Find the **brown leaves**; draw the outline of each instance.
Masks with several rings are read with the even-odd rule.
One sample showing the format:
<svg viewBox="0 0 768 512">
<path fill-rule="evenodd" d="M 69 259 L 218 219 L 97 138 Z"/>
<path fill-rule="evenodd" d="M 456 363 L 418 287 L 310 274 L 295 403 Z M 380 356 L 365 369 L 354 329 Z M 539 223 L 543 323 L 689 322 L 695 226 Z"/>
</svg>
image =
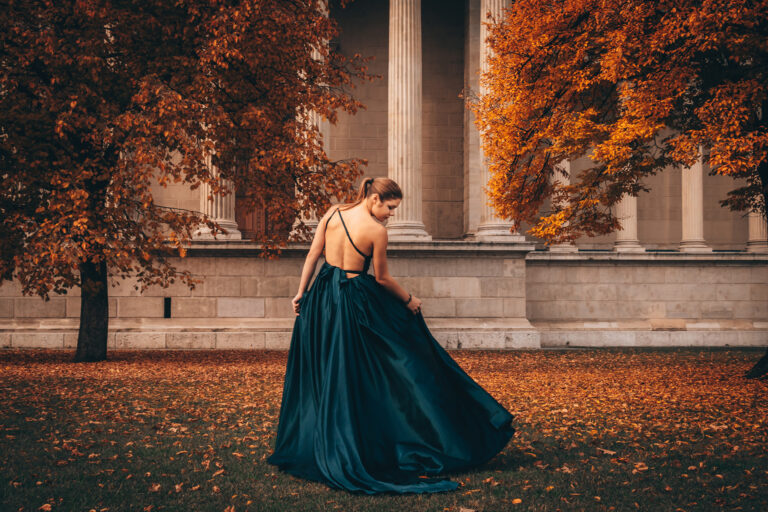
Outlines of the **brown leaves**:
<svg viewBox="0 0 768 512">
<path fill-rule="evenodd" d="M 516 510 L 530 507 L 633 510 L 635 501 L 652 510 L 697 509 L 689 500 L 710 503 L 724 497 L 732 508 L 756 509 L 766 490 L 765 447 L 768 442 L 767 382 L 745 381 L 741 376 L 755 358 L 756 352 L 733 350 L 604 350 L 533 351 L 529 352 L 450 351 L 457 364 L 514 414 L 518 432 L 504 451 L 477 471 L 462 472 L 460 490 L 434 503 L 434 509 Z M 56 483 L 67 475 L 88 475 L 87 487 L 95 499 L 85 507 L 120 509 L 122 503 L 113 503 L 116 487 L 147 499 L 134 503 L 137 510 L 152 502 L 154 510 L 211 501 L 211 509 L 261 510 L 275 504 L 278 499 L 298 508 L 306 502 L 323 504 L 332 490 L 282 474 L 264 461 L 274 445 L 287 353 L 276 351 L 116 351 L 109 361 L 83 366 L 70 364 L 65 351 L 0 351 L 0 369 L 4 386 L 0 398 L 0 411 L 7 411 L 0 432 L 0 451 L 14 461 L 25 460 L 35 475 L 7 470 L 6 495 L 33 497 L 18 505 L 34 511 L 46 501 L 56 510 L 68 510 L 72 504 L 66 495 L 62 503 Z M 353 508 L 357 495 L 340 502 L 341 509 Z M 64 466 L 51 465 L 50 460 L 63 460 Z"/>
<path fill-rule="evenodd" d="M 338 110 L 352 113 L 363 106 L 350 95 L 352 80 L 372 78 L 364 71 L 365 58 L 340 56 L 328 43 L 339 35 L 335 21 L 323 13 L 318 2 L 244 1 L 225 5 L 203 1 L 156 3 L 133 2 L 103 5 L 87 16 L 93 2 L 24 2 L 0 11 L 0 45 L 4 50 L 0 65 L 0 164 L 5 172 L 0 197 L 0 276 L 18 275 L 25 293 L 46 294 L 80 285 L 78 266 L 81 261 L 106 261 L 114 277 L 136 276 L 142 285 L 165 284 L 176 277 L 192 285 L 192 275 L 175 271 L 168 258 L 177 254 L 183 258 L 196 228 L 203 224 L 218 235 L 223 228 L 198 211 L 157 204 L 153 198 L 158 184 L 182 183 L 197 191 L 205 184 L 212 194 L 231 194 L 233 181 L 244 207 L 265 207 L 277 229 L 262 238 L 267 256 L 286 244 L 294 219 L 307 217 L 349 194 L 361 170 L 362 160 L 331 161 L 324 151 L 317 126 L 309 122 L 310 111 L 334 121 Z M 309 229 L 301 223 L 297 230 L 306 234 Z"/>
</svg>

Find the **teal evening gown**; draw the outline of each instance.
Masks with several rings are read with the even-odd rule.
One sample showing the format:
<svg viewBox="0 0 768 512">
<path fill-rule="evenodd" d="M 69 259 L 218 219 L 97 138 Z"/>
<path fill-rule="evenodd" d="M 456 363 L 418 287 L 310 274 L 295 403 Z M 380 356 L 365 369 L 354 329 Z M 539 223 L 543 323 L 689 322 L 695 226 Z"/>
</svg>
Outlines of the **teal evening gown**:
<svg viewBox="0 0 768 512">
<path fill-rule="evenodd" d="M 310 289 L 301 297 L 290 343 L 275 448 L 267 461 L 292 475 L 356 493 L 419 493 L 457 490 L 458 482 L 434 476 L 467 469 L 485 463 L 503 449 L 516 430 L 511 425 L 512 415 L 458 366 L 432 336 L 420 312 L 415 315 L 367 272 L 371 260 L 354 245 L 344 224 L 349 240 L 365 259 L 363 269 L 351 271 L 324 262 Z"/>
</svg>

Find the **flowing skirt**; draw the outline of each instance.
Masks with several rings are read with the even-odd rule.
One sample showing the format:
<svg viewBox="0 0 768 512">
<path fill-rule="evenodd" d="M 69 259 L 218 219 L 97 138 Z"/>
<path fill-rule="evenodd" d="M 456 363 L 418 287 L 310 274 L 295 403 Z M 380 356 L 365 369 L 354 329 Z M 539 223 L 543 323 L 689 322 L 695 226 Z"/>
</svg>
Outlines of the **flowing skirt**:
<svg viewBox="0 0 768 512">
<path fill-rule="evenodd" d="M 466 374 L 432 336 L 420 313 L 415 315 L 368 273 L 348 278 L 340 268 L 324 263 L 310 289 L 300 300 L 300 314 L 295 320 L 287 363 L 275 450 L 266 461 L 293 475 L 326 484 L 331 487 L 364 494 L 451 491 L 458 487 L 458 482 L 435 476 L 477 466 L 492 458 L 503 449 L 515 432 L 511 425 L 512 415 L 478 384 Z"/>
</svg>

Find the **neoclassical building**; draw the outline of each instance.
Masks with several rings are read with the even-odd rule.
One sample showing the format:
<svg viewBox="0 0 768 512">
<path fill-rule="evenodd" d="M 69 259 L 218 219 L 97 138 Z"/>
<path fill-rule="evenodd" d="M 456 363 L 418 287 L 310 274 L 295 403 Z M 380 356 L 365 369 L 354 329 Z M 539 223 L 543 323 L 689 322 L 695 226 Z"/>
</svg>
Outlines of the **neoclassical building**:
<svg viewBox="0 0 768 512">
<path fill-rule="evenodd" d="M 510 234 L 511 222 L 496 218 L 487 205 L 483 189 L 488 178 L 479 138 L 461 91 L 479 92 L 478 78 L 485 61 L 485 13 L 501 13 L 504 0 L 356 0 L 343 10 L 332 4 L 329 13 L 340 22 L 341 35 L 334 43 L 342 53 L 374 56 L 369 70 L 383 78 L 359 84 L 354 93 L 367 107 L 355 116 L 342 116 L 336 125 L 320 124 L 330 158 L 367 158 L 366 176 L 390 176 L 402 186 L 405 196 L 397 213 L 388 223 L 390 270 L 406 288 L 424 299 L 424 317 L 438 340 L 448 348 L 534 348 L 546 346 L 768 345 L 768 234 L 761 216 L 728 211 L 718 204 L 736 185 L 731 178 L 713 175 L 700 163 L 686 169 L 670 168 L 646 180 L 650 193 L 625 198 L 616 208 L 624 228 L 617 233 L 549 247 L 525 233 L 528 226 L 521 224 Z M 259 212 L 242 212 L 236 195 L 206 200 L 207 192 L 178 186 L 156 187 L 157 204 L 205 211 L 231 232 L 215 240 L 203 231 L 179 267 L 190 269 L 205 282 L 193 291 L 179 285 L 140 294 L 126 281 L 110 289 L 110 345 L 119 348 L 287 348 L 294 319 L 290 301 L 298 287 L 300 269 L 309 244 L 293 243 L 277 261 L 258 258 L 259 247 L 250 238 L 269 223 Z M 76 341 L 79 307 L 77 292 L 47 301 L 21 296 L 14 282 L 0 286 L 0 347 L 73 347 Z M 572 177 L 579 174 L 585 161 L 564 162 Z"/>
</svg>

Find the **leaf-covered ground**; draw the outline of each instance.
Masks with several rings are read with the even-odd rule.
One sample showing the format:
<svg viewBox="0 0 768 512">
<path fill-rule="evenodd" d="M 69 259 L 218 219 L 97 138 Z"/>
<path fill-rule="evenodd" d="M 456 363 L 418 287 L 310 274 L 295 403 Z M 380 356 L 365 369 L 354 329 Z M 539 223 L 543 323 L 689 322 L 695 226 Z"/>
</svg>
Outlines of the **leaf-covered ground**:
<svg viewBox="0 0 768 512">
<path fill-rule="evenodd" d="M 200 511 L 401 510 L 405 511 L 610 510 L 747 510 L 768 510 L 768 382 L 747 381 L 741 376 L 762 353 L 758 350 L 669 350 L 583 350 L 523 352 L 451 351 L 452 358 L 515 415 L 519 432 L 499 456 L 474 471 L 449 475 L 463 484 L 456 492 L 425 495 L 354 495 L 284 474 L 265 462 L 274 442 L 287 353 L 278 351 L 176 352 L 112 352 L 107 363 L 73 364 L 68 351 L 0 351 L 0 511 L 26 510 L 108 511 Z"/>
</svg>

